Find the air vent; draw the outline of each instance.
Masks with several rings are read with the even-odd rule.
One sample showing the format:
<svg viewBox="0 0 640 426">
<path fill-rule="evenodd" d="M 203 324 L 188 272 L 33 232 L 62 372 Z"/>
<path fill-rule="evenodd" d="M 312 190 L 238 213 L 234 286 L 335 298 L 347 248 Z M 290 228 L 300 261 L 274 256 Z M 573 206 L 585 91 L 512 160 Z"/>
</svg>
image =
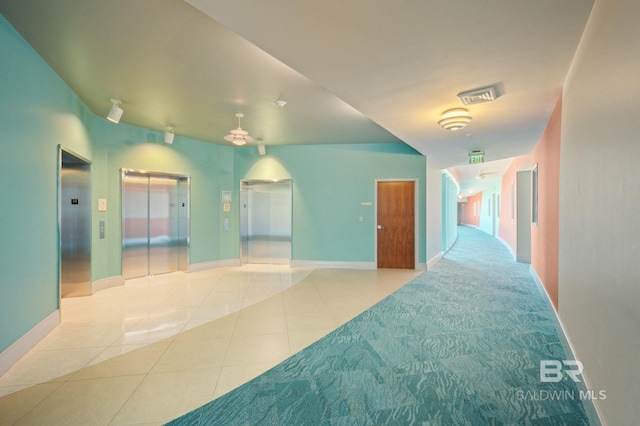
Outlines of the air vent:
<svg viewBox="0 0 640 426">
<path fill-rule="evenodd" d="M 465 92 L 460 93 L 457 95 L 463 105 L 470 105 L 487 102 L 494 101 L 497 97 L 495 87 L 491 86 L 489 87 L 483 88 Z"/>
</svg>

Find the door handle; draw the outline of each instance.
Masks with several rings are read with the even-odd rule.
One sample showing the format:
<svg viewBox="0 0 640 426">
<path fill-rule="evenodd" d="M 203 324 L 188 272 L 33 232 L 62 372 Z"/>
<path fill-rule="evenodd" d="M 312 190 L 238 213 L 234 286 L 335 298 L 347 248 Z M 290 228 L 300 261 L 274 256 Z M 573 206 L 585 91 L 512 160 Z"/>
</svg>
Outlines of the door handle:
<svg viewBox="0 0 640 426">
<path fill-rule="evenodd" d="M 385 227 L 381 225 L 377 225 L 377 229 L 379 230 L 383 230 L 384 228 Z"/>
</svg>

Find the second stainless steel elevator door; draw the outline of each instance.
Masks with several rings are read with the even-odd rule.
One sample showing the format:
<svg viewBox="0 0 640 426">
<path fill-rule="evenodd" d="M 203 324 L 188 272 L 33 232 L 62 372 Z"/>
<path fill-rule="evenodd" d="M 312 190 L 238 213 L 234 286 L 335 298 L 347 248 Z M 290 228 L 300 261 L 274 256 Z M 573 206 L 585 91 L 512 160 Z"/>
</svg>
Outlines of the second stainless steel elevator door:
<svg viewBox="0 0 640 426">
<path fill-rule="evenodd" d="M 292 180 L 276 181 L 241 181 L 241 250 L 243 263 L 289 264 L 291 257 L 292 226 Z"/>
<path fill-rule="evenodd" d="M 189 210 L 188 202 L 189 182 L 188 177 L 124 170 L 123 175 L 122 196 L 123 274 L 125 279 L 171 272 L 187 269 L 188 248 Z"/>
</svg>

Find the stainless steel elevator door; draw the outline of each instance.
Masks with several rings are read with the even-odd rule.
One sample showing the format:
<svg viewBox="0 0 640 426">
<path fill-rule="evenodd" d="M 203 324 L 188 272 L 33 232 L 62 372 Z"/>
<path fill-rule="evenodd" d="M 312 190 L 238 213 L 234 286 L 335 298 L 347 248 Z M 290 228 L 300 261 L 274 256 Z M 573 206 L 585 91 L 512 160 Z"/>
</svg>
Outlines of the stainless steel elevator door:
<svg viewBox="0 0 640 426">
<path fill-rule="evenodd" d="M 60 186 L 60 281 L 61 297 L 87 296 L 92 294 L 91 271 L 91 187 L 90 164 L 65 151 L 61 151 Z"/>
<path fill-rule="evenodd" d="M 130 172 L 126 172 L 123 181 L 122 204 L 122 245 L 123 253 L 122 260 L 123 274 L 125 279 L 149 275 L 149 176 Z"/>
<path fill-rule="evenodd" d="M 189 219 L 188 197 L 189 181 L 187 177 L 140 172 L 125 170 L 123 174 L 122 196 L 123 274 L 126 279 L 150 275 L 186 270 L 188 265 Z"/>
<path fill-rule="evenodd" d="M 243 263 L 289 264 L 291 257 L 292 225 L 292 181 L 287 180 L 275 182 L 255 181 L 242 181 L 241 186 L 241 246 Z"/>
</svg>

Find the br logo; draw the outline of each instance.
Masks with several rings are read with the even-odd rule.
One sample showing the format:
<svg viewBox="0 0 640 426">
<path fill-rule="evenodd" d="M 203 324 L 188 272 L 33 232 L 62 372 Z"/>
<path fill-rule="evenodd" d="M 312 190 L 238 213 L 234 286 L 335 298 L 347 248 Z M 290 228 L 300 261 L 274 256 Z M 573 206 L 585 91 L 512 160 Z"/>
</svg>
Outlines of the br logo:
<svg viewBox="0 0 640 426">
<path fill-rule="evenodd" d="M 559 382 L 563 379 L 565 375 L 569 376 L 574 382 L 581 382 L 579 377 L 582 373 L 583 369 L 583 365 L 580 361 L 574 360 L 566 360 L 562 361 L 554 360 L 540 360 L 540 382 Z"/>
</svg>

